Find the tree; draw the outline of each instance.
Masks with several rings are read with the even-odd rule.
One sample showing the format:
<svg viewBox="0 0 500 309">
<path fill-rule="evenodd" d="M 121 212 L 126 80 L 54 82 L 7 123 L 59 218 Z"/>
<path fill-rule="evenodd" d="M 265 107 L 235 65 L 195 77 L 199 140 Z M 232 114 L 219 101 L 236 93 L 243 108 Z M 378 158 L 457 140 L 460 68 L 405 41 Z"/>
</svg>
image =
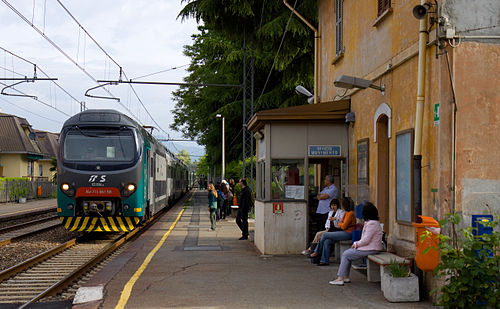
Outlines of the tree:
<svg viewBox="0 0 500 309">
<path fill-rule="evenodd" d="M 208 175 L 209 171 L 209 166 L 207 162 L 207 155 L 203 155 L 199 160 L 197 164 L 197 168 L 196 173 L 197 177 L 199 177 L 203 175 L 205 177 Z"/>
<path fill-rule="evenodd" d="M 178 159 L 180 159 L 184 164 L 185 162 L 186 166 L 190 166 L 191 164 L 191 159 L 189 154 L 187 150 L 183 149 L 176 155 Z"/>
<path fill-rule="evenodd" d="M 186 4 L 179 16 L 183 18 L 196 18 L 197 22 L 204 21 L 197 34 L 193 35 L 193 44 L 185 47 L 184 54 L 192 59 L 188 69 L 189 75 L 183 81 L 193 83 L 243 84 L 243 36 L 246 41 L 248 59 L 253 55 L 255 62 L 255 98 L 254 111 L 305 104 L 305 99 L 294 94 L 294 87 L 301 84 L 311 89 L 314 81 L 313 72 L 314 63 L 313 48 L 314 39 L 312 31 L 293 15 L 290 19 L 291 13 L 280 1 L 246 0 L 183 0 Z M 226 122 L 226 157 L 228 162 L 241 160 L 242 146 L 242 88 L 225 88 L 181 86 L 174 94 L 176 106 L 172 128 L 181 131 L 186 138 L 198 139 L 200 143 L 206 146 L 207 158 L 210 164 L 218 164 L 221 160 L 221 143 L 220 124 L 214 116 L 218 113 L 224 115 Z M 296 8 L 313 23 L 317 21 L 317 1 L 309 0 L 300 0 Z M 286 27 L 287 33 L 282 43 L 283 33 Z"/>
</svg>

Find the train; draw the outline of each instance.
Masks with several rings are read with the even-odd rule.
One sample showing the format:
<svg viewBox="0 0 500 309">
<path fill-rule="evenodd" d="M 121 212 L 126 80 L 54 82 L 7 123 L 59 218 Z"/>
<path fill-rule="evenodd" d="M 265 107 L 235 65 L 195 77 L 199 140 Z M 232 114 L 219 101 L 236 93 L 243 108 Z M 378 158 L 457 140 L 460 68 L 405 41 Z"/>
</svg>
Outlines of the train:
<svg viewBox="0 0 500 309">
<path fill-rule="evenodd" d="M 72 116 L 64 123 L 59 136 L 59 144 L 57 154 L 57 213 L 64 227 L 71 231 L 96 232 L 129 232 L 159 211 L 171 205 L 188 191 L 194 177 L 188 167 L 155 138 L 142 126 L 126 115 L 118 111 L 109 109 L 89 109 Z"/>
</svg>

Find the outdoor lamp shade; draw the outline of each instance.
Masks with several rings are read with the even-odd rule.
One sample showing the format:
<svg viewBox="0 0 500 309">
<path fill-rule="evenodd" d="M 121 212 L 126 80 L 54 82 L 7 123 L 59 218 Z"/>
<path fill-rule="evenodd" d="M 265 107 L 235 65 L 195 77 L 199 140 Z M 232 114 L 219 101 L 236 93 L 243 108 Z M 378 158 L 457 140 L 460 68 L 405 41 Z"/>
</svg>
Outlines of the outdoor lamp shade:
<svg viewBox="0 0 500 309">
<path fill-rule="evenodd" d="M 370 80 L 363 79 L 345 75 L 340 75 L 334 82 L 335 87 L 343 88 L 347 89 L 358 88 L 364 89 L 369 87 L 372 83 L 372 81 Z"/>
</svg>

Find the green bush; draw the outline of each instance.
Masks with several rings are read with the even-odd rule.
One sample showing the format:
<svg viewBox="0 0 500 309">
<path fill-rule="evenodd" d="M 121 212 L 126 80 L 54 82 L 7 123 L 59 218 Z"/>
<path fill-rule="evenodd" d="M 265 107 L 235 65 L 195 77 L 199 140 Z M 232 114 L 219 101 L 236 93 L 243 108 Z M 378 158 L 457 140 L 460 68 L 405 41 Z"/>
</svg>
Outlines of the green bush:
<svg viewBox="0 0 500 309">
<path fill-rule="evenodd" d="M 20 198 L 27 197 L 28 192 L 27 187 L 27 183 L 30 179 L 19 177 L 15 177 L 17 178 L 1 178 L 0 180 L 4 180 L 4 188 L 8 190 L 11 200 L 17 200 Z M 6 187 L 5 182 L 9 183 Z"/>
<path fill-rule="evenodd" d="M 472 226 L 460 230 L 460 237 L 455 228 L 460 222 L 460 216 L 454 213 L 448 215 L 439 223 L 442 229 L 451 223 L 451 236 L 439 235 L 440 262 L 434 271 L 438 278 L 444 278 L 444 284 L 430 293 L 441 292 L 438 299 L 438 305 L 448 308 L 498 308 L 498 303 L 500 299 L 500 256 L 499 252 L 500 244 L 500 233 L 494 229 L 498 222 L 498 216 L 491 222 L 484 222 L 483 224 L 492 228 L 492 234 L 474 236 Z M 428 236 L 422 235 L 422 239 Z"/>
<path fill-rule="evenodd" d="M 397 261 L 393 260 L 392 260 L 390 264 L 387 266 L 391 275 L 396 278 L 408 277 L 410 272 L 408 267 L 406 265 L 398 263 Z"/>
</svg>

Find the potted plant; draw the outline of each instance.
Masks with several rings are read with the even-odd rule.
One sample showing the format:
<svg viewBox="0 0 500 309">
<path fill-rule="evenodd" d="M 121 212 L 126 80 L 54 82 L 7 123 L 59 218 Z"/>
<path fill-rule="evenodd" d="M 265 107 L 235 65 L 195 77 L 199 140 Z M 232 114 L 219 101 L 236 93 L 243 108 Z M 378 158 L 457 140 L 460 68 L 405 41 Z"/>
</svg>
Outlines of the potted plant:
<svg viewBox="0 0 500 309">
<path fill-rule="evenodd" d="M 397 261 L 392 261 L 389 265 L 383 268 L 381 279 L 381 289 L 386 299 L 390 302 L 402 302 L 419 301 L 419 285 L 418 278 L 415 274 L 411 273 L 406 265 L 398 263 Z"/>
</svg>

